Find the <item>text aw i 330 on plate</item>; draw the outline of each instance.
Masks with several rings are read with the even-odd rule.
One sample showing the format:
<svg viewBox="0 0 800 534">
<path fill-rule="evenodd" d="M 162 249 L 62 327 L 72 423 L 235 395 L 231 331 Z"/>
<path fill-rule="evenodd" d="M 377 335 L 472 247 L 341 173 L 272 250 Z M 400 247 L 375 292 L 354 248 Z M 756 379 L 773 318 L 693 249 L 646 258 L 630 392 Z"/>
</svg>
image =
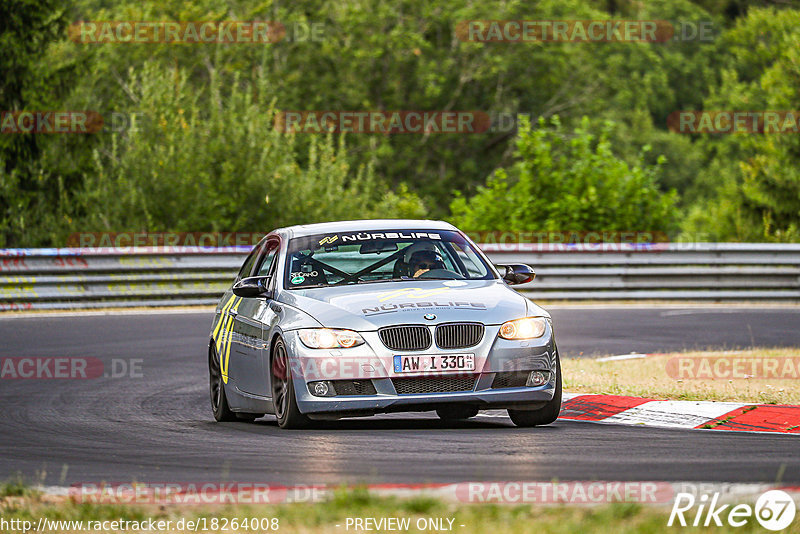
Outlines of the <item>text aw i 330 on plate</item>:
<svg viewBox="0 0 800 534">
<path fill-rule="evenodd" d="M 486 409 L 507 409 L 511 420 L 518 426 L 546 425 L 557 419 L 561 403 L 561 371 L 551 318 L 547 312 L 508 286 L 533 281 L 534 271 L 526 265 L 501 265 L 502 276 L 468 237 L 452 225 L 438 221 L 398 220 L 372 220 L 323 223 L 277 229 L 265 236 L 246 258 L 235 280 L 217 306 L 208 352 L 212 409 L 216 420 L 253 420 L 265 414 L 274 414 L 282 428 L 302 428 L 314 420 L 400 412 L 435 410 L 442 419 L 467 419 Z"/>
</svg>

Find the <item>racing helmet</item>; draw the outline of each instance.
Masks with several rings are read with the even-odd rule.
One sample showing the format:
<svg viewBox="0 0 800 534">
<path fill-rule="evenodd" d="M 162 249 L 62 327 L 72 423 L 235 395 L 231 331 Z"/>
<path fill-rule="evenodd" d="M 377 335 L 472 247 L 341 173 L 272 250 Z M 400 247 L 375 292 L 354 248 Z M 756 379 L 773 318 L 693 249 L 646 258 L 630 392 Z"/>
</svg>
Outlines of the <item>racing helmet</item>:
<svg viewBox="0 0 800 534">
<path fill-rule="evenodd" d="M 412 275 L 419 269 L 425 269 L 429 270 L 440 269 L 446 269 L 444 261 L 439 252 L 434 250 L 420 250 L 412 253 L 409 263 L 410 270 Z"/>
</svg>

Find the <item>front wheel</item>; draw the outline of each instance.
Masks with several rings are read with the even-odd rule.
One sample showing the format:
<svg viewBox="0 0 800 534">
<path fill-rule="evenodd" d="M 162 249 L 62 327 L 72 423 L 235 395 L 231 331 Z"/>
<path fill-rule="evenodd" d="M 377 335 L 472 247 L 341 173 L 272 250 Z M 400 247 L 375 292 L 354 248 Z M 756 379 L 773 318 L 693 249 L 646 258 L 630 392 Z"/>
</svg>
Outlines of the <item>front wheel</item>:
<svg viewBox="0 0 800 534">
<path fill-rule="evenodd" d="M 310 420 L 298 410 L 296 398 L 288 356 L 284 342 L 279 338 L 273 347 L 272 366 L 272 397 L 275 415 L 280 427 L 286 429 L 303 428 L 309 426 Z"/>
<path fill-rule="evenodd" d="M 560 412 L 562 397 L 562 385 L 560 361 L 560 357 L 557 355 L 556 364 L 556 372 L 557 376 L 553 399 L 540 409 L 536 410 L 518 410 L 508 409 L 508 414 L 513 423 L 519 427 L 529 427 L 545 425 L 552 423 L 557 419 Z"/>
<path fill-rule="evenodd" d="M 209 369 L 210 385 L 209 387 L 212 411 L 216 421 L 220 422 L 233 421 L 237 420 L 236 415 L 230 410 L 225 393 L 222 377 L 219 357 L 217 353 L 215 344 L 212 342 L 209 351 Z"/>
</svg>

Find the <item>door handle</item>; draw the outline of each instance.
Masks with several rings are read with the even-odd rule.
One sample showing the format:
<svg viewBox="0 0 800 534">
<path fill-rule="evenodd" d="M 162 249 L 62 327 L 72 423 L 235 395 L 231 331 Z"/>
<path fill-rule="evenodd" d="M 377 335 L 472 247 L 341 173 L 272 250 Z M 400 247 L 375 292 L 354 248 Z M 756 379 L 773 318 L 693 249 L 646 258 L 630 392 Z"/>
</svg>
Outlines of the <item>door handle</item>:
<svg viewBox="0 0 800 534">
<path fill-rule="evenodd" d="M 236 310 L 231 310 L 228 312 L 232 317 L 236 317 L 238 315 L 238 311 Z"/>
</svg>

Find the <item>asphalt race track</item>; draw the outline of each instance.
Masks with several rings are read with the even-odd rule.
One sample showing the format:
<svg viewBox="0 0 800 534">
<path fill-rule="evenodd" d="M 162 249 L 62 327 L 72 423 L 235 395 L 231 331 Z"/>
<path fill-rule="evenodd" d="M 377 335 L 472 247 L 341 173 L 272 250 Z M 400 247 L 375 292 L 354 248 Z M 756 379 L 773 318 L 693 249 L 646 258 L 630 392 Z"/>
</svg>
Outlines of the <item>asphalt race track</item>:
<svg viewBox="0 0 800 534">
<path fill-rule="evenodd" d="M 0 380 L 0 481 L 18 473 L 45 485 L 66 485 L 81 482 L 173 482 L 226 481 L 305 484 L 451 482 L 473 480 L 619 480 L 800 482 L 800 442 L 793 436 L 641 428 L 563 421 L 544 428 L 516 429 L 506 417 L 481 417 L 459 424 L 443 424 L 432 414 L 402 414 L 329 423 L 311 431 L 280 431 L 271 416 L 254 423 L 214 423 L 208 406 L 206 352 L 211 313 L 151 313 L 127 315 L 0 317 L 0 357 L 73 356 L 100 358 L 109 369 L 112 359 L 140 359 L 142 376 L 85 380 Z M 800 346 L 800 308 L 552 308 L 560 349 L 565 356 L 666 351 L 707 347 Z"/>
</svg>

